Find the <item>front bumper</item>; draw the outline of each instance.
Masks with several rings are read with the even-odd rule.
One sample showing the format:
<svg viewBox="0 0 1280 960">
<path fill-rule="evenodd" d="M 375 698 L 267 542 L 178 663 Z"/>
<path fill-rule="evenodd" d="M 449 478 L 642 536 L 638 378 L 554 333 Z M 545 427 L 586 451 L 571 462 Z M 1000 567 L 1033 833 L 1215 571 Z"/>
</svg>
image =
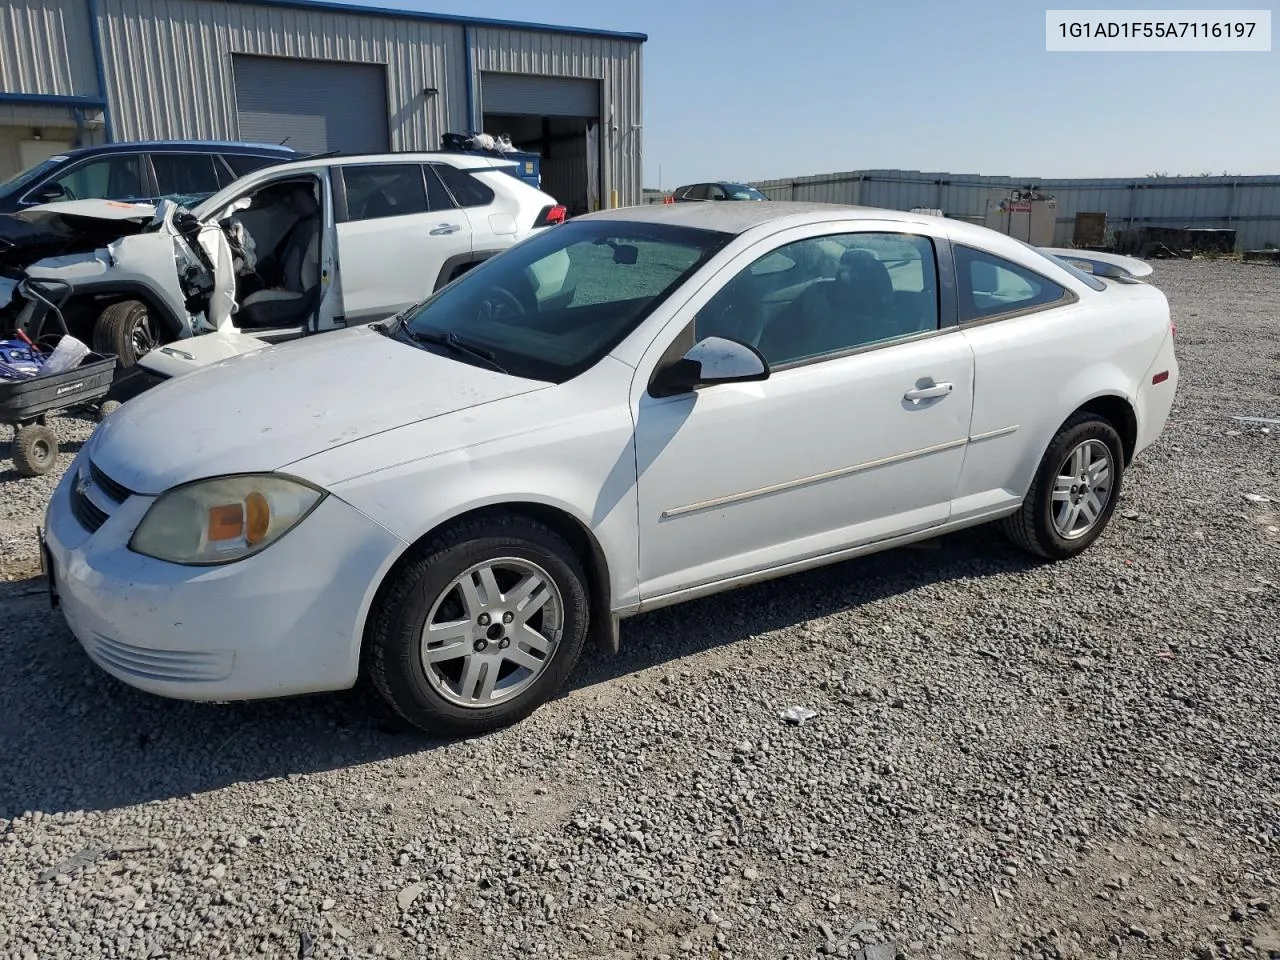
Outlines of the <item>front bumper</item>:
<svg viewBox="0 0 1280 960">
<path fill-rule="evenodd" d="M 186 700 L 238 700 L 278 697 L 348 688 L 356 681 L 364 620 L 378 582 L 405 544 L 343 501 L 330 495 L 294 529 L 257 555 L 220 567 L 191 567 L 163 562 L 130 551 L 126 543 L 155 498 L 141 495 L 128 496 L 92 534 L 71 510 L 71 489 L 84 456 L 82 452 L 56 489 L 47 512 L 44 533 L 52 586 L 69 627 L 94 662 L 121 681 L 154 694 Z"/>
</svg>

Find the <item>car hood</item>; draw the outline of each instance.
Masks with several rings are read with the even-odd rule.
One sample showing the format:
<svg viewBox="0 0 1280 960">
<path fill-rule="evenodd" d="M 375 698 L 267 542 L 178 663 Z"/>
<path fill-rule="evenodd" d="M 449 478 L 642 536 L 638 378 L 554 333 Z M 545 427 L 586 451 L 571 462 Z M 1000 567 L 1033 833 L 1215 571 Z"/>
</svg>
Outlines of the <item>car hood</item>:
<svg viewBox="0 0 1280 960">
<path fill-rule="evenodd" d="M 155 208 L 148 205 L 116 204 L 117 209 L 106 208 L 110 201 L 86 200 L 36 206 L 15 214 L 0 214 L 0 266 L 24 268 L 40 260 L 72 253 L 88 252 L 104 246 L 121 237 L 138 233 L 147 228 L 154 216 Z"/>
<path fill-rule="evenodd" d="M 155 215 L 157 207 L 150 203 L 138 203 L 101 199 L 82 199 L 61 201 L 29 207 L 26 212 L 40 214 L 53 214 L 74 217 L 118 221 L 150 221 Z"/>
<path fill-rule="evenodd" d="M 158 385 L 129 401 L 101 424 L 91 442 L 91 459 L 109 478 L 138 493 L 155 495 L 177 484 L 209 476 L 277 470 L 299 460 L 377 433 L 541 389 L 549 384 L 490 371 L 392 339 L 365 326 L 277 346 L 225 360 Z"/>
</svg>

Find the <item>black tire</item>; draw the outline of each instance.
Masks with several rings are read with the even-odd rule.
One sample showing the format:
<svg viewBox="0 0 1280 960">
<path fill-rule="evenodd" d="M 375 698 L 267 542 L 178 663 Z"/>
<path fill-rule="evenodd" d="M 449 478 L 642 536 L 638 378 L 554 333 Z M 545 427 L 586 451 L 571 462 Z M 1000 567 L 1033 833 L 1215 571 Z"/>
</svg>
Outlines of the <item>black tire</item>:
<svg viewBox="0 0 1280 960">
<path fill-rule="evenodd" d="M 59 449 L 57 437 L 49 427 L 39 424 L 31 424 L 17 428 L 13 442 L 12 459 L 15 470 L 21 475 L 31 477 L 46 475 L 55 468 Z"/>
<path fill-rule="evenodd" d="M 1093 413 L 1077 412 L 1064 423 L 1047 448 L 1022 508 L 1002 521 L 1004 532 L 1016 545 L 1037 556 L 1056 561 L 1076 556 L 1089 547 L 1106 530 L 1119 499 L 1125 467 L 1122 441 L 1118 433 L 1109 421 Z M 1110 451 L 1111 489 L 1103 509 L 1087 530 L 1072 539 L 1064 537 L 1054 523 L 1052 498 L 1056 481 L 1070 453 L 1089 441 L 1098 441 Z"/>
<path fill-rule="evenodd" d="M 578 662 L 588 631 L 590 615 L 587 581 L 581 562 L 561 536 L 541 523 L 520 516 L 498 516 L 457 523 L 418 547 L 410 560 L 396 572 L 374 608 L 365 637 L 365 668 L 381 696 L 408 722 L 432 734 L 471 736 L 501 728 L 524 719 L 557 692 Z M 494 706 L 465 706 L 451 701 L 432 685 L 422 654 L 422 633 L 435 605 L 449 595 L 449 585 L 473 565 L 500 558 L 513 558 L 536 565 L 551 578 L 559 592 L 562 620 L 559 641 L 527 688 Z"/>
<path fill-rule="evenodd" d="M 93 328 L 92 345 L 95 352 L 116 355 L 118 368 L 127 369 L 135 365 L 140 356 L 159 344 L 156 322 L 145 303 L 135 300 L 126 300 L 108 306 L 99 316 Z"/>
</svg>

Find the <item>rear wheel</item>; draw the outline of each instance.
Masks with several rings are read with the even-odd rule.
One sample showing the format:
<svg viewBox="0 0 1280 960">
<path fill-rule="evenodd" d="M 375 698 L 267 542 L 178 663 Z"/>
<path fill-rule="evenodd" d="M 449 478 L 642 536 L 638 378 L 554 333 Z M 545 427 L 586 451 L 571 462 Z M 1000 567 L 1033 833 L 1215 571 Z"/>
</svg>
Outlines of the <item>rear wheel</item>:
<svg viewBox="0 0 1280 960">
<path fill-rule="evenodd" d="M 1118 433 L 1108 421 L 1092 413 L 1082 412 L 1074 415 L 1059 430 L 1045 453 L 1032 486 L 1020 510 L 1003 521 L 1004 530 L 1014 542 L 1028 551 L 1051 560 L 1065 559 L 1081 553 L 1102 534 L 1115 511 L 1124 471 L 1123 446 Z"/>
<path fill-rule="evenodd" d="M 57 437 L 50 428 L 42 424 L 30 424 L 17 428 L 13 443 L 12 458 L 15 470 L 21 475 L 31 477 L 48 474 L 55 467 L 59 448 Z"/>
<path fill-rule="evenodd" d="M 526 717 L 555 693 L 571 672 L 583 648 L 589 621 L 587 581 L 580 562 L 563 538 L 544 525 L 519 516 L 502 516 L 461 523 L 431 540 L 397 574 L 377 606 L 366 643 L 368 669 L 378 691 L 405 719 L 428 732 L 472 735 L 506 726 Z"/>
<path fill-rule="evenodd" d="M 97 353 L 114 354 L 117 358 L 117 366 L 122 369 L 134 366 L 139 358 L 159 344 L 156 322 L 145 303 L 133 299 L 109 305 L 99 316 L 93 328 L 93 348 Z"/>
</svg>

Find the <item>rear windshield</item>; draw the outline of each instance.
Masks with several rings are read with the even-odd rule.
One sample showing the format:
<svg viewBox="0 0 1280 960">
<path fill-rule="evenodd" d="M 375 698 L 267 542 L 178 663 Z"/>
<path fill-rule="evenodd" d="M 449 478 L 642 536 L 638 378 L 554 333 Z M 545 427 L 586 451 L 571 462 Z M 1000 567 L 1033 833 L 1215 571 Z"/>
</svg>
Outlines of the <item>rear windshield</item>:
<svg viewBox="0 0 1280 960">
<path fill-rule="evenodd" d="M 7 196 L 18 191 L 39 180 L 65 162 L 68 158 L 64 156 L 55 156 L 26 169 L 0 184 L 0 196 Z"/>
</svg>

